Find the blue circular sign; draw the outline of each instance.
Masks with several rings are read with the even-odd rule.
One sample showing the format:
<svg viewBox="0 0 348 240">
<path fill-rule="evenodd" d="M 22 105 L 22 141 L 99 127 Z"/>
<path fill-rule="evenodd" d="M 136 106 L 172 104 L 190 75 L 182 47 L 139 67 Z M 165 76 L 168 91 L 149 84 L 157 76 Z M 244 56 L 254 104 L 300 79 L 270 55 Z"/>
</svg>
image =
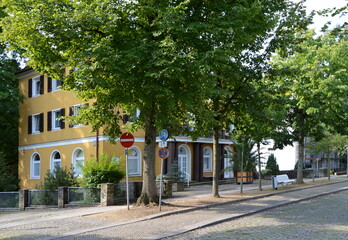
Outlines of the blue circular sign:
<svg viewBox="0 0 348 240">
<path fill-rule="evenodd" d="M 165 129 L 164 129 L 160 131 L 159 137 L 161 141 L 166 141 L 168 139 L 169 135 L 167 130 Z"/>
</svg>

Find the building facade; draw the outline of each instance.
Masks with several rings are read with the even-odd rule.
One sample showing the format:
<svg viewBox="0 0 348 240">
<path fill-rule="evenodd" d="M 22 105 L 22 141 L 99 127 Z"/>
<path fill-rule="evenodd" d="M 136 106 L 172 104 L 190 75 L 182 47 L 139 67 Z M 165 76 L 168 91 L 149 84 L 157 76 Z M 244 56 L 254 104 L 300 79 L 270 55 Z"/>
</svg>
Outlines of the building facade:
<svg viewBox="0 0 348 240">
<path fill-rule="evenodd" d="M 85 102 L 78 98 L 72 93 L 60 89 L 62 82 L 41 74 L 32 69 L 27 68 L 18 73 L 20 93 L 25 97 L 19 108 L 19 146 L 18 150 L 20 187 L 24 189 L 33 189 L 38 187 L 43 181 L 47 171 L 51 171 L 57 166 L 64 168 L 72 167 L 77 177 L 81 174 L 80 164 L 100 154 L 108 154 L 111 160 L 121 161 L 121 167 L 125 161 L 124 148 L 117 142 L 115 146 L 109 142 L 107 137 L 91 131 L 91 127 L 87 125 L 71 125 L 60 117 L 76 115 L 80 107 L 94 102 Z M 174 162 L 190 181 L 203 181 L 212 177 L 212 138 L 199 138 L 196 142 L 184 136 L 167 140 L 170 153 L 169 157 L 163 161 L 164 173 L 169 172 Z M 143 152 L 145 139 L 143 131 L 134 132 L 135 142 L 130 149 L 128 160 L 129 181 L 141 181 L 143 174 Z M 220 165 L 220 170 L 230 165 L 231 158 L 227 153 L 232 151 L 231 141 L 227 139 L 221 139 L 220 146 L 222 158 Z M 232 171 L 221 171 L 221 179 L 234 177 Z M 158 156 L 156 160 L 156 176 L 161 173 L 161 160 Z"/>
</svg>

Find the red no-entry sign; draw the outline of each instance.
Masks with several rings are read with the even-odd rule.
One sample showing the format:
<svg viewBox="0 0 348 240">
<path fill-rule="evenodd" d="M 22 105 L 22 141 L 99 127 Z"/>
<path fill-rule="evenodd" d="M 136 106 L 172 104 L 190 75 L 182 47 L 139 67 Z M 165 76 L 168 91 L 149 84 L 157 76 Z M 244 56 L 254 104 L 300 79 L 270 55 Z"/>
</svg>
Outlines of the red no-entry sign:
<svg viewBox="0 0 348 240">
<path fill-rule="evenodd" d="M 123 133 L 120 138 L 120 142 L 123 147 L 127 148 L 131 147 L 134 143 L 134 136 L 132 134 L 128 133 Z"/>
</svg>

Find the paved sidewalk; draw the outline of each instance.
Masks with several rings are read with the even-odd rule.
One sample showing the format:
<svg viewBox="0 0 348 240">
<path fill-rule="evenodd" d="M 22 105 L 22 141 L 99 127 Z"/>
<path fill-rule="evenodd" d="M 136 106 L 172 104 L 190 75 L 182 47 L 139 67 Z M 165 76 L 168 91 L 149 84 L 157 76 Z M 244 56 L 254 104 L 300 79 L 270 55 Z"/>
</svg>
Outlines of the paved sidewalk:
<svg viewBox="0 0 348 240">
<path fill-rule="evenodd" d="M 126 223 L 114 223 L 101 219 L 97 220 L 88 218 L 82 216 L 99 212 L 111 211 L 117 209 L 125 208 L 127 206 L 114 206 L 112 207 L 99 207 L 71 209 L 52 209 L 43 211 L 28 211 L 9 214 L 0 214 L 0 230 L 5 238 L 8 237 L 12 239 L 55 239 L 67 237 L 70 235 L 83 234 L 66 239 L 140 239 L 145 238 L 150 239 L 161 238 L 164 231 L 165 232 L 187 231 L 189 229 L 209 223 L 215 220 L 210 220 L 205 223 L 200 221 L 206 219 L 199 214 L 207 215 L 202 208 L 201 212 L 180 215 L 181 218 L 170 216 L 143 222 Z M 173 199 L 187 199 L 207 196 L 211 196 L 211 185 L 199 185 L 197 186 L 192 186 L 184 191 L 175 193 Z M 233 184 L 219 185 L 220 195 L 231 194 L 239 191 L 239 185 Z M 309 194 L 317 194 L 319 189 L 329 191 L 332 186 L 328 185 L 326 187 L 309 190 L 305 190 L 301 193 L 287 193 L 290 198 L 298 199 L 303 197 L 305 192 L 309 192 Z M 263 191 L 274 194 L 281 193 L 281 195 L 267 199 L 268 203 L 275 204 L 284 201 L 284 190 L 278 191 Z M 218 207 L 218 213 L 214 210 L 211 219 L 221 218 L 226 212 L 226 205 Z M 252 184 L 248 185 L 244 185 L 244 190 L 258 189 L 258 182 L 256 181 Z M 247 207 L 255 205 L 264 205 L 265 199 L 257 200 L 256 198 L 254 203 L 247 204 Z M 237 215 L 240 214 L 240 208 L 243 204 L 232 204 L 238 211 Z M 270 182 L 264 181 L 263 188 L 271 187 Z M 132 233 L 143 229 L 150 232 L 147 233 Z M 168 221 L 175 229 L 164 229 L 168 225 Z M 189 216 L 186 223 L 182 219 L 183 216 Z M 226 218 L 232 217 L 231 212 L 227 213 Z M 348 182 L 343 182 L 341 186 L 347 186 Z M 196 219 L 190 219 L 192 215 L 196 215 Z M 93 235 L 89 235 L 92 229 Z M 342 178 L 342 180 L 347 180 L 347 178 Z M 171 201 L 172 199 L 168 199 L 165 201 Z M 312 181 L 311 179 L 306 181 Z"/>
</svg>

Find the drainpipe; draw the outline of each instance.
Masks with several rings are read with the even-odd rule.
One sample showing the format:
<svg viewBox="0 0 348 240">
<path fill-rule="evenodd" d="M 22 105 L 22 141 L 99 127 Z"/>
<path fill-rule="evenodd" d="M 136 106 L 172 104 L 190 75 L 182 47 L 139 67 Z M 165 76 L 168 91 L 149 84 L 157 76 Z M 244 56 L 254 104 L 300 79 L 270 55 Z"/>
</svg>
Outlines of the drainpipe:
<svg viewBox="0 0 348 240">
<path fill-rule="evenodd" d="M 99 155 L 99 129 L 97 129 L 96 132 L 96 159 L 98 159 Z"/>
</svg>

